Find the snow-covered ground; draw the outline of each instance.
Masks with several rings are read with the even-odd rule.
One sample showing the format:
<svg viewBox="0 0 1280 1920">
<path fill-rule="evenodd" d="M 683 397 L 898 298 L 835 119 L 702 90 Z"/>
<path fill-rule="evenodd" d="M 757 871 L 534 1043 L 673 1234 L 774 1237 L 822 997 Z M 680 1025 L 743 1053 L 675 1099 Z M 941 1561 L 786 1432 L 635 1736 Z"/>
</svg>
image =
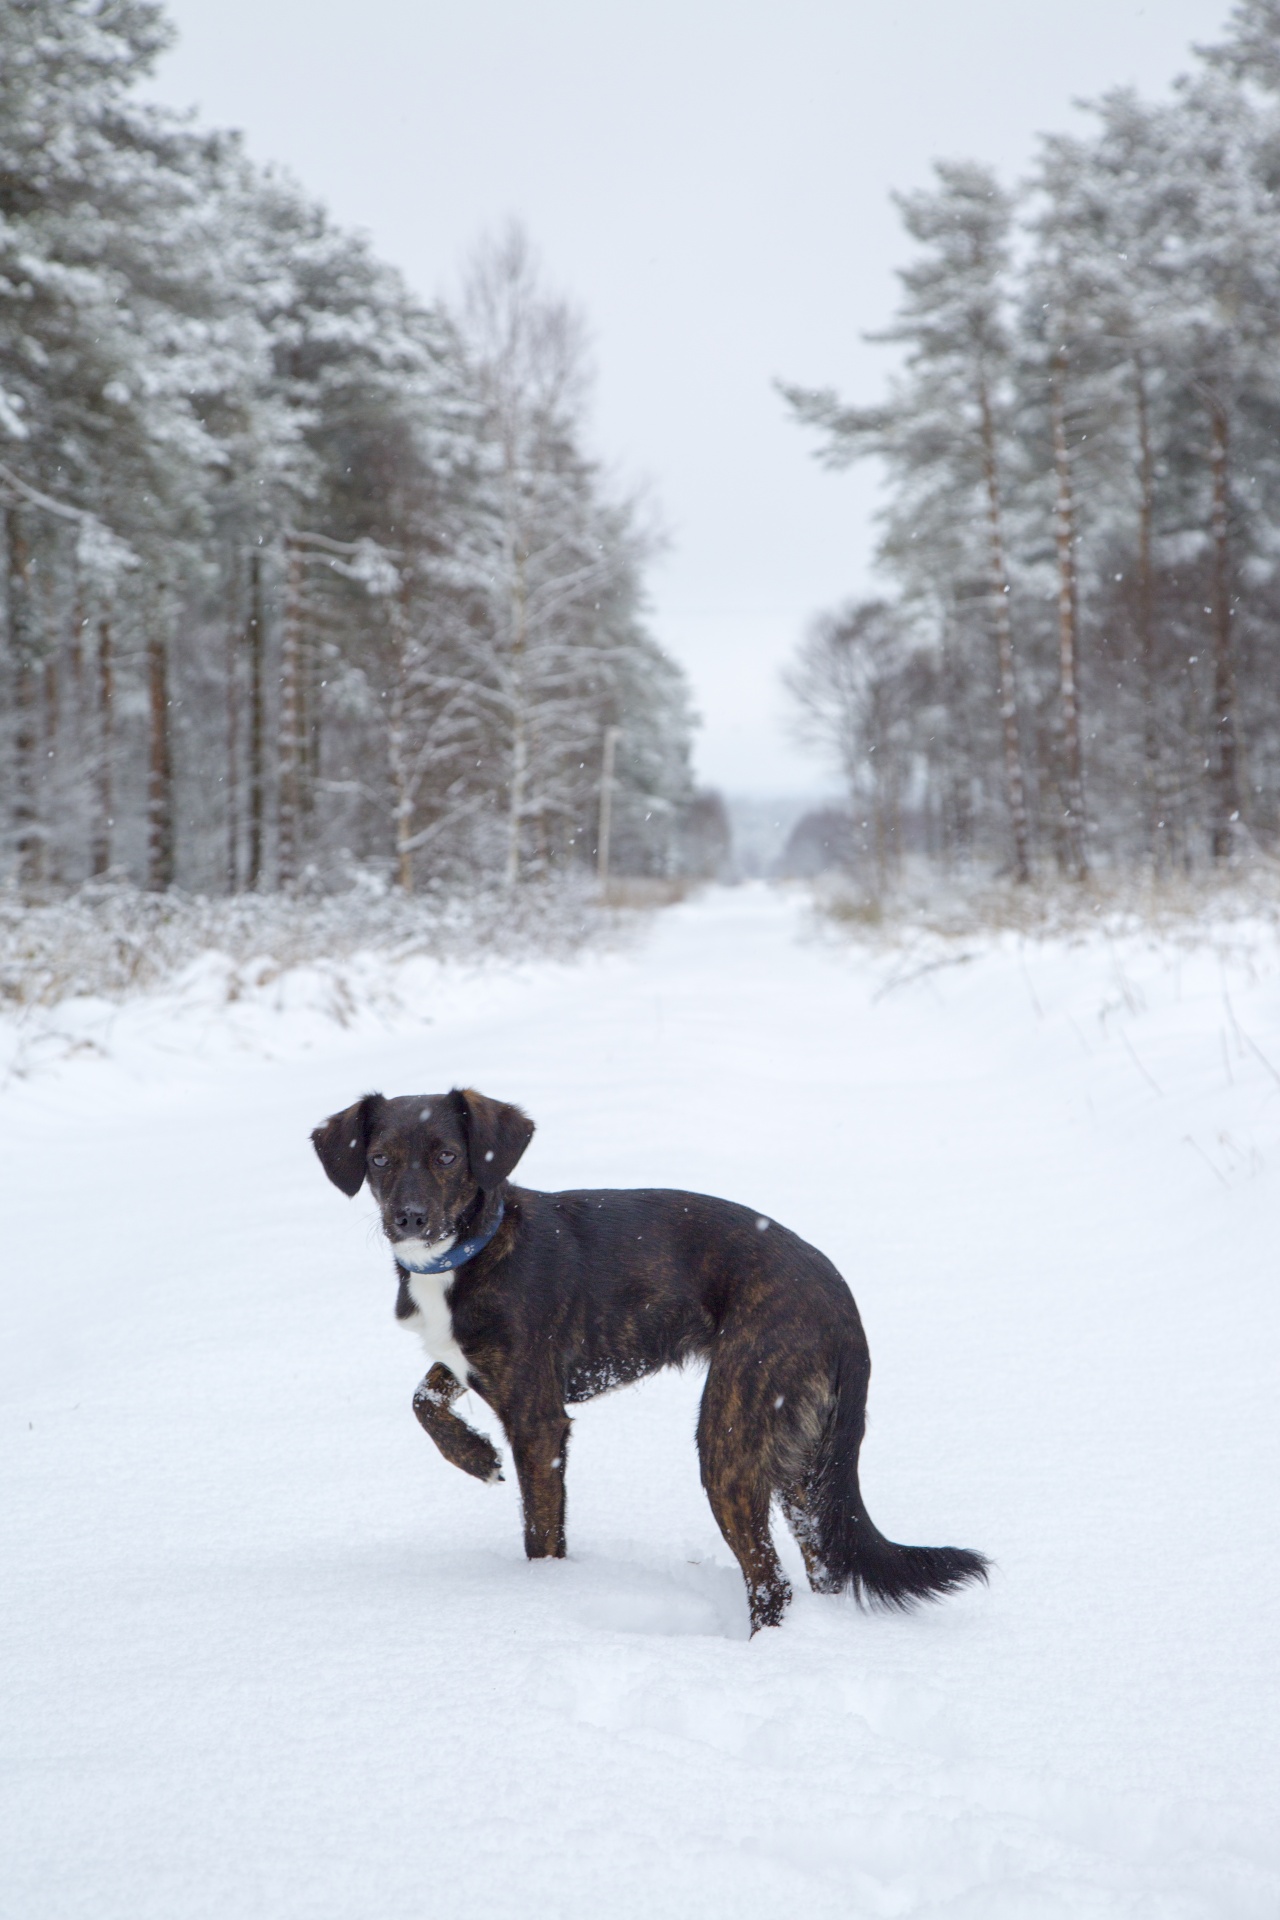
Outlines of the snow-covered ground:
<svg viewBox="0 0 1280 1920">
<path fill-rule="evenodd" d="M 1145 937 L 860 949 L 807 937 L 798 901 L 749 887 L 667 911 L 641 947 L 514 969 L 359 963 L 226 989 L 216 962 L 125 1006 L 71 1005 L 15 1048 L 0 1107 L 4 1191 L 0 1909 L 6 1920 L 385 1920 L 390 1914 L 564 1920 L 660 1915 L 1173 1920 L 1280 1913 L 1280 1419 L 1280 957 L 1273 928 L 1242 923 L 1190 942 Z M 512 1484 L 488 1490 L 446 1466 L 412 1420 L 417 1345 L 392 1323 L 393 1284 L 367 1196 L 344 1202 L 313 1161 L 308 1128 L 365 1089 L 434 1090 L 458 1081 L 525 1104 L 540 1126 L 520 1174 L 530 1185 L 674 1184 L 730 1195 L 785 1221 L 835 1257 L 858 1295 L 876 1363 L 863 1483 L 873 1516 L 896 1539 L 980 1546 L 998 1562 L 992 1585 L 908 1618 L 880 1618 L 801 1590 L 784 1628 L 748 1642 L 741 1579 L 700 1494 L 692 1437 L 698 1379 L 669 1375 L 578 1410 L 569 1473 L 570 1560 L 525 1564 Z"/>
</svg>

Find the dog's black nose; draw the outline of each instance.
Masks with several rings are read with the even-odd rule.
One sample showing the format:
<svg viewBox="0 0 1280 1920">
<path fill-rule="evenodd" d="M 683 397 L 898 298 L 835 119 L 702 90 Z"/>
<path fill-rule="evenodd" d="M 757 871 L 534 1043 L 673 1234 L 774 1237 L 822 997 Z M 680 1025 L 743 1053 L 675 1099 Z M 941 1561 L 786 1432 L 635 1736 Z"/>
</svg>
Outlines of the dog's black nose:
<svg viewBox="0 0 1280 1920">
<path fill-rule="evenodd" d="M 427 1224 L 427 1211 L 406 1206 L 398 1210 L 394 1215 L 394 1225 L 400 1237 L 420 1237 L 424 1235 Z"/>
</svg>

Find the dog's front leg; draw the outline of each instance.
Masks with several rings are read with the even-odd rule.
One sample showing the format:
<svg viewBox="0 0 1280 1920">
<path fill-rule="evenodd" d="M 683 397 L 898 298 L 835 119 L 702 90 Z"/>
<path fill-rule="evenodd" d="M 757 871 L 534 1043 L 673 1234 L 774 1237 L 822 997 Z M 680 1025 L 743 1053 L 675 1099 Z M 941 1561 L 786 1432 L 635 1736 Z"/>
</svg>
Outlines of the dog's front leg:
<svg viewBox="0 0 1280 1920">
<path fill-rule="evenodd" d="M 570 1421 L 562 1406 L 539 1417 L 522 1416 L 507 1425 L 522 1496 L 525 1550 L 528 1559 L 565 1556 L 565 1471 Z"/>
<path fill-rule="evenodd" d="M 474 1430 L 450 1409 L 464 1390 L 451 1371 L 441 1363 L 436 1362 L 416 1389 L 413 1404 L 415 1416 L 446 1459 L 472 1476 L 490 1483 L 502 1480 L 501 1457 L 488 1439 Z"/>
</svg>

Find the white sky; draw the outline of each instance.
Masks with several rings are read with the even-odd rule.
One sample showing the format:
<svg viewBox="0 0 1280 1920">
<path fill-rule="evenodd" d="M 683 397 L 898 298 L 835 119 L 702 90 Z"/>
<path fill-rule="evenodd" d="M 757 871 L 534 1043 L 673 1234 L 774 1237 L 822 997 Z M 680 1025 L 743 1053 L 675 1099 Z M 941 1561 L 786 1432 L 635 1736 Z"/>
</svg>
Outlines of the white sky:
<svg viewBox="0 0 1280 1920">
<path fill-rule="evenodd" d="M 770 385 L 779 376 L 872 401 L 882 389 L 886 352 L 860 339 L 892 314 L 903 246 L 889 191 L 926 183 L 932 157 L 977 156 L 1014 179 L 1031 161 L 1037 132 L 1071 125 L 1073 100 L 1130 81 L 1153 93 L 1185 66 L 1189 43 L 1218 37 L 1229 0 L 657 0 L 177 0 L 168 0 L 182 35 L 151 91 L 215 124 L 242 127 L 257 159 L 282 162 L 345 223 L 363 228 L 424 296 L 452 288 L 476 236 L 516 214 L 529 226 L 552 283 L 585 309 L 595 343 L 597 448 L 625 482 L 648 481 L 675 543 L 652 579 L 654 632 L 689 670 L 704 723 L 698 746 L 699 777 L 738 793 L 820 792 L 827 774 L 790 744 L 778 673 L 813 611 L 871 586 L 875 475 L 823 473 Z"/>
</svg>

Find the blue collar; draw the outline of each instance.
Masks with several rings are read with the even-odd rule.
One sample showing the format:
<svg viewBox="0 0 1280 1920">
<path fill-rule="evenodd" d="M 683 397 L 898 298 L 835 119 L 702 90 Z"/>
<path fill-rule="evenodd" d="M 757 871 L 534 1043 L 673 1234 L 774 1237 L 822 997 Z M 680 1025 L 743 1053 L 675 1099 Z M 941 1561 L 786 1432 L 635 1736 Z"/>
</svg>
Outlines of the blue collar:
<svg viewBox="0 0 1280 1920">
<path fill-rule="evenodd" d="M 415 1274 L 433 1274 L 458 1268 L 471 1260 L 490 1244 L 502 1224 L 505 1212 L 505 1203 L 500 1199 L 496 1218 L 484 1232 L 461 1241 L 440 1256 L 426 1263 L 413 1263 L 396 1254 L 397 1265 Z"/>
</svg>

